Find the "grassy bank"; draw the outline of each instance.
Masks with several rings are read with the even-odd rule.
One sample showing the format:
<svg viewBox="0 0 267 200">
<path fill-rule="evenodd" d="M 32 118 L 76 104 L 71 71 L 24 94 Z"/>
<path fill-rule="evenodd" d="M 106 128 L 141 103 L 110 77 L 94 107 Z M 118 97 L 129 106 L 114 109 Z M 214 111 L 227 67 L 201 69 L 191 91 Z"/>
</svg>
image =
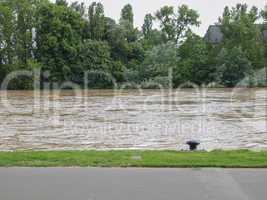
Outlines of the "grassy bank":
<svg viewBox="0 0 267 200">
<path fill-rule="evenodd" d="M 238 151 L 224 151 L 202 152 L 187 152 L 165 151 L 68 151 L 34 152 L 0 152 L 0 167 L 75 167 L 73 166 L 82 167 L 160 167 L 216 167 L 239 168 L 267 168 L 267 152 L 255 152 L 244 150 Z"/>
</svg>

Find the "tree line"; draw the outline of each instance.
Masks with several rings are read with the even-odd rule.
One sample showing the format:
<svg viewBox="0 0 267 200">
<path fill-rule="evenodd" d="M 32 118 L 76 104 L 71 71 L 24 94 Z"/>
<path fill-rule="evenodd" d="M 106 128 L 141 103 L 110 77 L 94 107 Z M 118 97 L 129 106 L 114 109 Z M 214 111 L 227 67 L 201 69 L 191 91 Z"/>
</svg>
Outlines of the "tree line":
<svg viewBox="0 0 267 200">
<path fill-rule="evenodd" d="M 267 43 L 264 37 L 264 30 L 267 30 L 267 9 L 261 10 L 255 7 L 250 8 L 245 4 L 238 4 L 234 7 L 225 7 L 222 16 L 217 20 L 223 34 L 223 41 L 217 44 L 211 43 L 191 30 L 201 24 L 198 12 L 185 5 L 181 5 L 176 8 L 171 6 L 164 6 L 155 13 L 145 15 L 144 23 L 140 30 L 134 26 L 134 13 L 131 5 L 125 5 L 121 11 L 121 16 L 118 22 L 104 15 L 104 8 L 101 3 L 93 2 L 88 8 L 82 3 L 77 2 L 69 4 L 64 0 L 58 0 L 54 3 L 47 0 L 1 0 L 0 5 L 0 82 L 2 82 L 9 73 L 19 70 L 39 70 L 41 75 L 40 81 L 41 85 L 45 82 L 58 84 L 68 81 L 84 86 L 85 72 L 97 72 L 89 75 L 86 82 L 87 86 L 94 88 L 108 88 L 113 86 L 112 76 L 119 85 L 127 82 L 127 86 L 133 88 L 139 86 L 144 88 L 163 87 L 169 87 L 170 71 L 172 76 L 172 88 L 188 82 L 200 85 L 214 82 L 217 86 L 232 87 L 241 82 L 250 86 L 266 86 L 266 71 L 259 74 L 264 78 L 257 78 L 255 72 L 265 69 L 267 58 Z M 14 79 L 9 85 L 9 89 L 32 89 L 33 78 L 20 76 Z"/>
</svg>

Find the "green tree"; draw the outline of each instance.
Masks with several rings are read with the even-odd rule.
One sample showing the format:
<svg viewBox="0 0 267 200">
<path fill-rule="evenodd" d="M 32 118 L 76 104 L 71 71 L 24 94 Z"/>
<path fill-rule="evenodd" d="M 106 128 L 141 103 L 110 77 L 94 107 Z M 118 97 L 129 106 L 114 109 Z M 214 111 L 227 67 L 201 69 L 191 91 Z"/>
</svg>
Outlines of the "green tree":
<svg viewBox="0 0 267 200">
<path fill-rule="evenodd" d="M 15 26 L 16 32 L 15 31 L 16 37 L 16 53 L 18 57 L 18 63 L 21 65 L 27 65 L 28 60 L 33 58 L 33 33 L 35 25 L 35 21 L 34 17 L 36 11 L 34 7 L 36 4 L 35 5 L 35 0 L 15 0 L 17 1 L 13 1 L 14 5 L 14 10 L 17 16 L 16 27 Z"/>
<path fill-rule="evenodd" d="M 263 28 L 262 27 L 263 31 L 266 31 L 267 29 L 267 5 L 266 5 L 264 10 L 262 10 L 261 14 L 264 21 Z M 267 59 L 267 41 L 265 37 L 264 40 L 265 54 L 264 59 L 265 57 L 264 61 L 265 65 L 264 66 L 266 69 L 267 65 L 266 67 Z M 267 78 L 267 75 L 266 76 Z"/>
<path fill-rule="evenodd" d="M 138 31 L 135 27 L 134 29 L 134 16 L 132 6 L 130 4 L 126 4 L 128 5 L 124 6 L 121 12 L 120 23 L 119 23 L 123 30 L 127 41 L 130 42 L 135 42 L 137 39 Z"/>
<path fill-rule="evenodd" d="M 267 5 L 266 5 L 264 10 L 262 10 L 261 14 L 265 21 L 266 24 L 267 20 Z"/>
<path fill-rule="evenodd" d="M 71 8 L 67 7 L 64 5 L 56 5 L 48 2 L 39 5 L 38 10 L 38 22 L 36 27 L 36 31 L 37 39 L 36 37 L 37 47 L 37 56 L 38 60 L 43 66 L 42 71 L 50 71 L 49 81 L 61 82 L 66 80 L 70 80 L 73 71 L 76 67 L 79 49 L 82 42 L 82 34 L 85 27 L 85 22 L 83 18 L 81 18 L 80 14 L 75 11 Z"/>
<path fill-rule="evenodd" d="M 111 56 L 115 62 L 119 62 L 119 65 L 123 65 L 127 68 L 134 68 L 138 64 L 142 62 L 144 55 L 144 51 L 141 43 L 137 39 L 139 34 L 138 30 L 133 27 L 132 9 L 130 5 L 127 5 L 122 9 L 120 23 L 118 24 L 113 20 L 109 18 L 106 18 L 105 38 L 108 42 L 111 48 Z"/>
<path fill-rule="evenodd" d="M 84 72 L 88 73 L 88 81 L 90 87 L 106 87 L 113 86 L 112 79 L 113 77 L 116 81 L 120 80 L 124 70 L 121 64 L 112 60 L 110 53 L 110 48 L 107 42 L 104 42 L 92 40 L 85 40 L 81 47 L 79 54 L 79 62 L 77 66 L 75 73 L 74 72 L 76 82 L 83 83 L 78 81 L 83 80 Z"/>
<path fill-rule="evenodd" d="M 56 5 L 63 6 L 68 6 L 68 4 L 66 0 L 56 0 Z"/>
<path fill-rule="evenodd" d="M 35 0 L 20 0 L 8 1 L 9 0 L 0 2 L 0 37 L 1 43 L 0 48 L 1 68 L 1 80 L 10 72 L 17 70 L 32 69 L 32 66 L 28 63 L 35 62 L 34 57 L 34 39 L 35 41 L 34 32 L 35 22 L 36 6 L 39 1 Z M 17 89 L 26 89 L 31 87 L 32 81 L 28 78 L 19 77 L 10 84 L 10 88 Z"/>
<path fill-rule="evenodd" d="M 154 48 L 147 52 L 144 61 L 140 67 L 139 71 L 143 79 L 149 79 L 157 77 L 167 77 L 168 75 L 169 70 L 175 68 L 178 62 L 177 49 L 176 44 L 172 42 L 167 42 L 167 43 L 156 46 Z"/>
<path fill-rule="evenodd" d="M 164 34 L 160 31 L 156 29 L 153 29 L 153 21 L 156 19 L 151 14 L 147 14 L 144 19 L 144 23 L 142 27 L 142 31 L 143 37 L 140 41 L 142 43 L 145 50 L 149 50 L 155 46 L 159 45 L 164 42 Z"/>
<path fill-rule="evenodd" d="M 0 84 L 6 75 L 11 69 L 13 61 L 13 58 L 15 54 L 14 47 L 12 39 L 12 37 L 14 30 L 14 18 L 12 14 L 12 11 L 6 2 L 1 2 L 0 5 L 0 56 Z"/>
<path fill-rule="evenodd" d="M 134 16 L 132 6 L 129 4 L 128 4 L 124 6 L 121 12 L 120 24 L 122 24 L 122 25 L 126 23 L 128 27 L 129 26 L 132 30 L 134 27 Z"/>
<path fill-rule="evenodd" d="M 166 39 L 169 40 L 174 40 L 175 36 L 174 23 L 173 16 L 174 18 L 174 8 L 171 6 L 165 6 L 160 9 L 160 10 L 156 12 L 156 17 L 160 22 L 161 31 L 164 33 Z"/>
<path fill-rule="evenodd" d="M 125 29 L 121 26 L 116 24 L 115 21 L 109 21 L 109 23 L 107 27 L 106 38 L 111 48 L 111 56 L 114 60 L 119 61 L 123 63 L 128 63 L 127 54 L 129 48 L 128 46 L 128 42 L 125 37 Z"/>
<path fill-rule="evenodd" d="M 0 62 L 2 65 L 2 71 L 6 71 L 8 67 L 12 65 L 15 53 L 14 42 L 12 39 L 13 34 L 14 36 L 15 28 L 15 20 L 12 9 L 8 3 L 4 1 L 0 3 L 0 47 L 1 45 L 0 52 L 0 56 L 1 60 Z"/>
<path fill-rule="evenodd" d="M 89 7 L 88 11 L 88 15 L 89 27 L 88 25 L 89 38 L 95 40 L 102 40 L 104 35 L 105 27 L 105 23 L 104 8 L 102 4 L 100 3 L 93 2 Z"/>
<path fill-rule="evenodd" d="M 260 13 L 256 7 L 252 7 L 249 11 L 247 4 L 238 4 L 232 8 L 225 7 L 223 15 L 219 20 L 219 24 L 221 25 L 224 36 L 224 40 L 223 45 L 224 47 L 229 49 L 240 46 L 242 50 L 245 54 L 248 59 L 252 62 L 254 69 L 258 69 L 264 67 L 264 48 L 262 40 L 262 36 L 261 27 L 255 22 L 260 18 Z"/>
<path fill-rule="evenodd" d="M 182 83 L 189 81 L 196 84 L 206 84 L 210 83 L 214 81 L 213 76 L 215 68 L 210 64 L 209 50 L 207 45 L 205 41 L 200 37 L 194 34 L 190 34 L 185 42 L 179 47 L 178 53 L 180 60 L 177 67 L 174 71 L 175 77 L 174 76 L 175 85 L 177 86 Z"/>
<path fill-rule="evenodd" d="M 149 39 L 151 36 L 151 34 L 153 30 L 153 22 L 154 18 L 151 14 L 147 14 L 144 19 L 144 23 L 142 27 L 142 31 L 145 38 L 145 39 Z"/>
<path fill-rule="evenodd" d="M 109 45 L 105 42 L 98 41 L 92 40 L 85 40 L 81 46 L 81 48 L 79 54 L 79 66 L 83 67 L 82 68 L 82 71 L 95 70 L 99 70 L 107 72 L 109 72 L 109 71 L 111 64 L 110 49 Z"/>
<path fill-rule="evenodd" d="M 219 83 L 225 86 L 230 87 L 236 86 L 237 84 L 245 78 L 251 76 L 252 74 L 253 69 L 251 63 L 246 56 L 246 55 L 242 50 L 242 49 L 238 47 L 235 47 L 231 49 L 223 49 L 220 53 L 217 58 L 217 70 L 215 75 L 217 79 L 218 83 Z"/>
<path fill-rule="evenodd" d="M 175 30 L 175 39 L 178 43 L 179 40 L 184 38 L 188 32 L 191 32 L 191 27 L 200 25 L 199 16 L 198 12 L 192 9 L 190 9 L 187 5 L 183 5 L 179 7 L 178 6 L 178 10 L 174 18 Z"/>
<path fill-rule="evenodd" d="M 70 7 L 76 11 L 76 12 L 81 13 L 79 14 L 83 17 L 85 17 L 86 12 L 86 8 L 84 3 L 80 3 L 76 1 L 77 2 L 73 2 Z"/>
<path fill-rule="evenodd" d="M 160 26 L 162 31 L 165 35 L 165 36 L 168 41 L 171 40 L 176 42 L 177 43 L 186 36 L 187 32 L 191 31 L 191 27 L 194 26 L 199 26 L 200 24 L 199 19 L 198 21 L 199 15 L 195 10 L 191 9 L 186 5 L 182 5 L 178 7 L 177 11 L 176 12 L 172 6 L 165 6 L 158 11 L 156 13 L 156 17 L 160 22 Z"/>
<path fill-rule="evenodd" d="M 176 9 L 171 6 L 163 6 L 153 17 L 150 13 L 145 16 L 144 23 L 140 32 L 134 25 L 133 7 L 129 4 L 123 7 L 119 22 L 104 16 L 104 8 L 101 3 L 93 2 L 87 9 L 83 3 L 74 2 L 68 4 L 68 0 L 56 0 L 52 2 L 48 0 L 1 0 L 0 5 L 0 83 L 9 72 L 21 69 L 31 69 L 41 68 L 42 72 L 49 71 L 48 81 L 60 83 L 67 79 L 83 85 L 84 71 L 99 71 L 98 75 L 92 77 L 90 84 L 94 87 L 109 87 L 113 84 L 102 73 L 110 74 L 120 82 L 127 81 L 149 83 L 154 81 L 166 86 L 168 82 L 167 78 L 169 70 L 173 69 L 175 86 L 183 82 L 189 81 L 199 84 L 212 82 L 216 79 L 225 86 L 234 86 L 245 77 L 252 74 L 252 70 L 257 70 L 266 66 L 267 58 L 267 44 L 263 37 L 263 33 L 267 26 L 267 11 L 266 7 L 261 13 L 256 7 L 249 8 L 246 4 L 238 4 L 232 8 L 226 7 L 223 14 L 218 23 L 224 35 L 223 42 L 218 45 L 208 44 L 200 37 L 194 34 L 191 29 L 200 24 L 198 12 L 185 5 L 181 5 Z M 12 82 L 11 87 L 15 89 L 30 89 L 32 82 L 31 78 L 20 77 Z M 160 28 L 152 27 L 155 20 L 159 21 Z M 259 25 L 260 17 L 265 22 Z"/>
</svg>

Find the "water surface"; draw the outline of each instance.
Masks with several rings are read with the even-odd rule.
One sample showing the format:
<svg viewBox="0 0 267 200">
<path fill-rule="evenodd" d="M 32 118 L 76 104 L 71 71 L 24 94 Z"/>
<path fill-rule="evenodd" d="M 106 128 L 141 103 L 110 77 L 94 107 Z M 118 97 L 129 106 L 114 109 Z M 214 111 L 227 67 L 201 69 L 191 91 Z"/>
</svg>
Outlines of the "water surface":
<svg viewBox="0 0 267 200">
<path fill-rule="evenodd" d="M 185 141 L 192 139 L 201 140 L 201 148 L 206 150 L 219 149 L 236 149 L 240 148 L 267 149 L 267 112 L 266 99 L 267 89 L 204 89 L 200 90 L 186 89 L 169 91 L 153 90 L 128 90 L 124 91 L 102 90 L 68 91 L 41 92 L 25 91 L 0 91 L 0 151 L 25 150 L 65 150 L 88 149 L 186 149 Z"/>
</svg>

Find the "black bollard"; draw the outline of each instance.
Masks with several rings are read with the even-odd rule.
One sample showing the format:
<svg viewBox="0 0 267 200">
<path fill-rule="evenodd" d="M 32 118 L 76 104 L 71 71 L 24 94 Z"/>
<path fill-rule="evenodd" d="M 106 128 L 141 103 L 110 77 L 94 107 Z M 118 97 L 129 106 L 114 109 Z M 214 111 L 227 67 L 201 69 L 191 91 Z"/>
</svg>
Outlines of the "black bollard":
<svg viewBox="0 0 267 200">
<path fill-rule="evenodd" d="M 189 141 L 185 144 L 189 145 L 190 151 L 194 151 L 197 150 L 198 145 L 200 145 L 200 142 L 194 141 Z"/>
</svg>

